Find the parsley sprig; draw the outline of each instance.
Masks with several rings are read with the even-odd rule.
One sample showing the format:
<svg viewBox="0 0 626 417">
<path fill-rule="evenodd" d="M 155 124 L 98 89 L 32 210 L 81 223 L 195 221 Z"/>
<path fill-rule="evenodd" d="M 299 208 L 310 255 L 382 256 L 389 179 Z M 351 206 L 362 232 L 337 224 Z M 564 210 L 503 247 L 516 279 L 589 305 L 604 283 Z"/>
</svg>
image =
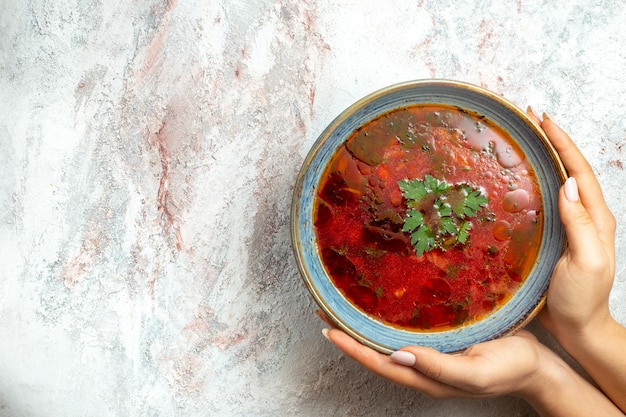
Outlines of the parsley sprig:
<svg viewBox="0 0 626 417">
<path fill-rule="evenodd" d="M 407 210 L 403 228 L 403 232 L 409 232 L 411 236 L 411 243 L 414 247 L 416 254 L 420 256 L 429 251 L 438 248 L 445 250 L 458 244 L 463 244 L 467 242 L 472 225 L 469 219 L 476 216 L 481 209 L 487 205 L 489 201 L 480 190 L 474 188 L 467 184 L 461 184 L 453 185 L 428 175 L 422 180 L 416 179 L 399 181 L 398 184 L 406 201 Z"/>
</svg>

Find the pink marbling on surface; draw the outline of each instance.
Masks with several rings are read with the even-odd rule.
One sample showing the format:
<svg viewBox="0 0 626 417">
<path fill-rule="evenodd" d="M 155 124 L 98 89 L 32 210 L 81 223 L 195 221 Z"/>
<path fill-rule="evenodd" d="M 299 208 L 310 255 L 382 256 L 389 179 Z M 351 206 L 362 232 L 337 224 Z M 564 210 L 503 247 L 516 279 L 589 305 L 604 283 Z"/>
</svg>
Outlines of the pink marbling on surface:
<svg viewBox="0 0 626 417">
<path fill-rule="evenodd" d="M 546 112 L 565 127 L 587 155 L 602 182 L 608 202 L 618 220 L 617 254 L 626 251 L 623 183 L 626 136 L 626 49 L 626 5 L 616 0 L 601 2 L 574 0 L 561 4 L 521 0 L 512 5 L 496 1 L 398 1 L 392 6 L 375 1 L 176 1 L 63 3 L 40 0 L 33 2 L 6 1 L 0 19 L 0 170 L 0 254 L 0 416 L 243 416 L 502 416 L 535 416 L 534 410 L 518 399 L 436 401 L 377 379 L 340 355 L 321 335 L 315 307 L 299 277 L 291 251 L 289 221 L 292 186 L 304 156 L 324 126 L 356 99 L 388 84 L 418 78 L 452 78 L 480 84 L 520 104 Z M 626 258 L 618 255 L 616 284 L 610 300 L 615 317 L 626 324 Z M 537 325 L 532 329 L 550 343 Z"/>
</svg>

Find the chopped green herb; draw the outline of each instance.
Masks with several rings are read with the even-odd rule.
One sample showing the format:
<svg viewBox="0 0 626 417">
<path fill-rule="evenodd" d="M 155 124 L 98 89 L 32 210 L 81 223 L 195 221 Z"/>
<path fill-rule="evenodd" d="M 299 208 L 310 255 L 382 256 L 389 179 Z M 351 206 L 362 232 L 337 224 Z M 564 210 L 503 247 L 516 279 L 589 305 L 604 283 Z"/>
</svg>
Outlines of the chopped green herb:
<svg viewBox="0 0 626 417">
<path fill-rule="evenodd" d="M 438 248 L 444 250 L 457 244 L 467 244 L 472 224 L 468 219 L 474 217 L 488 204 L 489 200 L 480 191 L 467 184 L 461 184 L 453 185 L 427 174 L 423 180 L 416 179 L 400 181 L 398 185 L 403 194 L 408 209 L 404 220 L 403 231 L 411 234 L 411 243 L 414 247 L 416 254 L 420 256 L 433 249 Z"/>
<path fill-rule="evenodd" d="M 469 236 L 469 232 L 471 228 L 471 223 L 468 221 L 464 221 L 458 230 L 457 238 L 458 242 L 464 244 L 467 240 Z"/>
<path fill-rule="evenodd" d="M 362 279 L 359 281 L 359 285 L 370 288 L 372 285 L 373 284 L 371 280 L 366 279 Z"/>
<path fill-rule="evenodd" d="M 377 298 L 381 298 L 383 296 L 384 292 L 384 288 L 379 286 L 377 286 L 375 290 L 375 293 Z"/>
<path fill-rule="evenodd" d="M 366 246 L 364 250 L 367 255 L 373 258 L 378 258 L 383 256 L 386 252 L 385 250 L 379 249 L 375 247 L 370 246 Z"/>
</svg>

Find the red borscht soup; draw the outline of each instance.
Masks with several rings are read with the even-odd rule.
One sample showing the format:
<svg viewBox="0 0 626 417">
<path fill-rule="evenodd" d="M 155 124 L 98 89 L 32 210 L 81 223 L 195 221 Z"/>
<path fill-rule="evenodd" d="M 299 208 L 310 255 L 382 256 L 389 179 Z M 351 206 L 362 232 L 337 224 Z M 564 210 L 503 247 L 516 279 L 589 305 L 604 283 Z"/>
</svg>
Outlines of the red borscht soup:
<svg viewBox="0 0 626 417">
<path fill-rule="evenodd" d="M 508 300 L 517 290 L 534 265 L 539 249 L 543 223 L 541 194 L 535 174 L 523 152 L 505 132 L 481 116 L 454 107 L 418 105 L 394 110 L 367 123 L 353 133 L 335 153 L 320 180 L 314 208 L 314 225 L 319 252 L 326 270 L 336 286 L 350 302 L 375 319 L 406 329 L 421 331 L 443 331 L 477 321 L 487 316 Z"/>
</svg>

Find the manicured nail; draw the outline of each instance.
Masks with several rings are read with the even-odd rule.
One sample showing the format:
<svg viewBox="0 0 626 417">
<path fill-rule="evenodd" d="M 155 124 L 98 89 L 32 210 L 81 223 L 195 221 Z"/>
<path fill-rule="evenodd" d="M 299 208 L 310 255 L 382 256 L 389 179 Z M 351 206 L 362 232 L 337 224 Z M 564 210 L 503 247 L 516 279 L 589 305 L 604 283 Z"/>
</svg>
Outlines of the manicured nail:
<svg viewBox="0 0 626 417">
<path fill-rule="evenodd" d="M 565 182 L 564 187 L 564 191 L 566 199 L 571 202 L 575 202 L 579 200 L 579 195 L 577 183 L 574 177 L 569 177 Z"/>
<path fill-rule="evenodd" d="M 330 329 L 325 328 L 323 330 L 322 328 L 322 333 L 325 338 L 330 341 L 329 334 L 328 336 L 329 330 Z"/>
<path fill-rule="evenodd" d="M 539 121 L 540 120 L 533 108 L 529 105 L 527 108 L 527 113 L 529 113 L 536 117 Z"/>
<path fill-rule="evenodd" d="M 549 116 L 544 112 L 542 114 L 542 120 L 551 120 Z"/>
<path fill-rule="evenodd" d="M 412 354 L 408 352 L 404 351 L 394 351 L 390 356 L 391 359 L 396 363 L 407 366 L 412 366 L 415 364 L 416 360 L 415 356 Z"/>
</svg>

